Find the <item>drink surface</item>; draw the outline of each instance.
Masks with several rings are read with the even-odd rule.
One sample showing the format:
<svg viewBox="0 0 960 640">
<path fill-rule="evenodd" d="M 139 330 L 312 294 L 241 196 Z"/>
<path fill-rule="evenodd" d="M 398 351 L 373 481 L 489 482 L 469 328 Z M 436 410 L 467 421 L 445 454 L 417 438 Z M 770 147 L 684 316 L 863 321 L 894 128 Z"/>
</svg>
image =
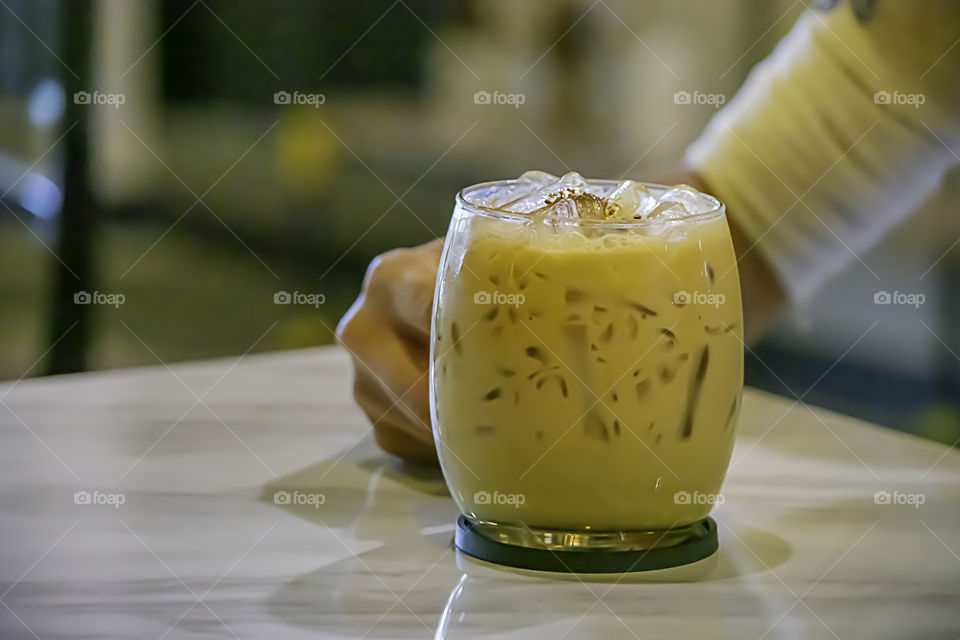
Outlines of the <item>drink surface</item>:
<svg viewBox="0 0 960 640">
<path fill-rule="evenodd" d="M 661 222 L 620 223 L 632 212 L 596 213 L 594 225 L 538 212 L 499 216 L 461 202 L 452 220 L 439 275 L 432 336 L 431 403 L 439 455 L 451 492 L 464 513 L 479 520 L 553 529 L 607 531 L 657 529 L 686 524 L 705 517 L 715 504 L 731 453 L 742 388 L 743 356 L 740 292 L 734 252 L 722 211 L 671 217 Z M 660 205 L 647 203 L 648 212 Z"/>
</svg>

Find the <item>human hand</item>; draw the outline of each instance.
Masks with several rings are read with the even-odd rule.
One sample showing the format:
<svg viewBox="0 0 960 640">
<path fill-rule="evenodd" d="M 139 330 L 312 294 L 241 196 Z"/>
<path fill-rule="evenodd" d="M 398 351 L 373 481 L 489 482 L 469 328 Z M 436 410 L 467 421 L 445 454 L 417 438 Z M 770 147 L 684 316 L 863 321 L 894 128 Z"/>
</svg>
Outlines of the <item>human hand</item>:
<svg viewBox="0 0 960 640">
<path fill-rule="evenodd" d="M 350 354 L 355 367 L 354 399 L 372 423 L 376 441 L 387 452 L 408 460 L 436 464 L 437 456 L 430 424 L 428 371 L 432 304 L 443 241 L 438 239 L 420 246 L 392 250 L 375 258 L 367 270 L 360 295 L 338 324 L 337 337 Z"/>
</svg>

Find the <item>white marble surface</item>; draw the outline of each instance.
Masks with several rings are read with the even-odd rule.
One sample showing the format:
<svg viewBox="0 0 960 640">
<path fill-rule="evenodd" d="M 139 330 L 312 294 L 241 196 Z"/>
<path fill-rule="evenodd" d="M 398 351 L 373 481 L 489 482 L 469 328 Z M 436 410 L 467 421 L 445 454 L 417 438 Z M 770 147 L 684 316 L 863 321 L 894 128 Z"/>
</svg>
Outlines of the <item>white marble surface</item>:
<svg viewBox="0 0 960 640">
<path fill-rule="evenodd" d="M 753 391 L 746 393 L 740 434 L 725 489 L 726 502 L 713 513 L 720 524 L 721 551 L 712 562 L 689 573 L 581 581 L 498 569 L 459 556 L 450 546 L 456 510 L 438 477 L 412 473 L 393 464 L 373 446 L 365 421 L 349 400 L 346 357 L 333 348 L 221 361 L 3 383 L 0 392 L 0 638 L 413 638 L 417 637 L 602 638 L 958 638 L 960 628 L 960 454 L 945 447 Z M 272 499 L 277 489 L 324 494 L 323 505 L 279 506 Z M 923 495 L 922 506 L 874 504 L 875 491 Z M 77 491 L 122 495 L 123 505 L 73 503 Z"/>
</svg>

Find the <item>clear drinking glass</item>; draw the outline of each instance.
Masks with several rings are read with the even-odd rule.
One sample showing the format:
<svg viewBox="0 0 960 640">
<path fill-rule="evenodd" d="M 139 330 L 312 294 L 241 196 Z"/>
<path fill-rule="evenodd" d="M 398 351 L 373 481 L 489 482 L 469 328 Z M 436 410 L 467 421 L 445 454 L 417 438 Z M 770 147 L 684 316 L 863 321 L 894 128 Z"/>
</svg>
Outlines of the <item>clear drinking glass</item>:
<svg viewBox="0 0 960 640">
<path fill-rule="evenodd" d="M 707 212 L 668 220 L 564 220 L 513 213 L 483 205 L 496 190 L 513 188 L 515 180 L 469 186 L 458 194 L 441 261 L 434 306 L 430 372 L 432 425 L 442 467 L 453 498 L 477 532 L 501 542 L 530 548 L 628 550 L 658 548 L 684 542 L 715 505 L 730 460 L 743 384 L 742 312 L 736 260 L 722 202 Z M 645 185 L 655 197 L 669 187 Z M 590 181 L 595 185 L 614 187 L 613 181 Z"/>
</svg>

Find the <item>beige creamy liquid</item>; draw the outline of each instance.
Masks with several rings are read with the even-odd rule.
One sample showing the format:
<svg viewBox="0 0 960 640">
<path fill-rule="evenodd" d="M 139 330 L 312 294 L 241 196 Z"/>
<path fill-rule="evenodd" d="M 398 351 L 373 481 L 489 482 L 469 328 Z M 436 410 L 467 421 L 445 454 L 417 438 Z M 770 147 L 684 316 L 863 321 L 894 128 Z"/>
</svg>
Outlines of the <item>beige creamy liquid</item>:
<svg viewBox="0 0 960 640">
<path fill-rule="evenodd" d="M 521 224 L 478 215 L 455 220 L 448 238 L 436 301 L 432 370 L 434 425 L 440 457 L 450 489 L 465 514 L 484 521 L 569 530 L 619 531 L 669 527 L 702 519 L 710 511 L 728 465 L 739 408 L 743 374 L 741 302 L 735 256 L 723 216 L 675 225 L 670 232 L 598 230 L 582 232 L 575 227 L 555 227 L 543 222 Z M 690 500 L 675 499 L 676 492 L 688 492 Z"/>
</svg>

